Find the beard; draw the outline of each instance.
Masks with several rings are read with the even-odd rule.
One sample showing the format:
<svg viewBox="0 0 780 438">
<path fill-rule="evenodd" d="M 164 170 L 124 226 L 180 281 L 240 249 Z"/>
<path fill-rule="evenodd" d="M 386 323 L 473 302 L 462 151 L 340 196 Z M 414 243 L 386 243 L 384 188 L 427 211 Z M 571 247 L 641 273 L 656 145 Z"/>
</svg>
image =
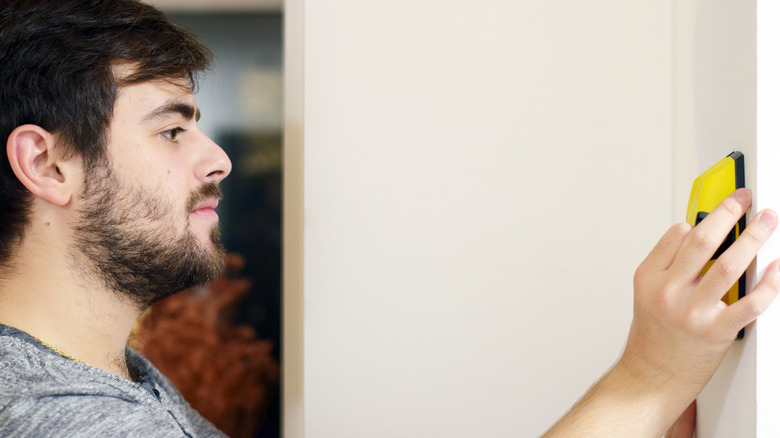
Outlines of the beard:
<svg viewBox="0 0 780 438">
<path fill-rule="evenodd" d="M 130 300 L 143 309 L 155 302 L 187 288 L 204 284 L 217 276 L 224 266 L 225 250 L 219 239 L 221 234 L 217 223 L 211 230 L 209 244 L 202 244 L 187 225 L 182 235 L 176 228 L 175 208 L 153 193 L 163 193 L 162 188 L 153 192 L 121 185 L 108 163 L 95 165 L 87 174 L 81 198 L 84 202 L 80 219 L 74 229 L 75 253 L 72 258 L 75 267 L 89 279 L 96 280 L 122 297 Z M 209 183 L 192 193 L 187 203 L 186 211 L 179 211 L 188 225 L 191 210 L 198 202 L 211 197 L 221 198 L 221 192 L 217 183 Z"/>
</svg>

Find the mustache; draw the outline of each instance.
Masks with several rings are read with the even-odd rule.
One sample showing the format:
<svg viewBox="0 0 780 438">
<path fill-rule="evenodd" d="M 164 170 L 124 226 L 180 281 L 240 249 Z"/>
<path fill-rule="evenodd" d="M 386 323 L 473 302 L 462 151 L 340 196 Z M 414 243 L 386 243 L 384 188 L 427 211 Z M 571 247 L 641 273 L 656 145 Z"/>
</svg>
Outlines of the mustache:
<svg viewBox="0 0 780 438">
<path fill-rule="evenodd" d="M 197 204 L 208 198 L 215 198 L 219 200 L 223 198 L 222 192 L 218 184 L 211 182 L 213 183 L 208 183 L 202 186 L 191 195 L 187 203 L 186 212 L 188 214 L 194 209 Z"/>
</svg>

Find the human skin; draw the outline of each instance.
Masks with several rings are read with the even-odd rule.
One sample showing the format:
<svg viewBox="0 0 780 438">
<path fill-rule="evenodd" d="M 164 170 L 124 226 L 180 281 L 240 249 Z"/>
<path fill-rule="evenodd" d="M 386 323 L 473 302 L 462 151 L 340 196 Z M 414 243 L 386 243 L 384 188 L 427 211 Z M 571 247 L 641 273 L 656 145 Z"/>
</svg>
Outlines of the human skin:
<svg viewBox="0 0 780 438">
<path fill-rule="evenodd" d="M 747 268 L 776 227 L 778 217 L 771 209 L 759 212 L 735 243 L 721 255 L 705 276 L 700 275 L 705 263 L 710 259 L 739 218 L 751 207 L 751 195 L 748 189 L 739 189 L 729 196 L 695 228 L 685 223 L 670 228 L 638 268 L 634 278 L 634 315 L 624 353 L 620 359 L 544 437 L 659 437 L 668 431 L 667 437 L 687 438 L 692 436 L 695 422 L 695 399 L 711 378 L 733 343 L 738 332 L 768 308 L 780 289 L 780 260 L 776 260 L 768 266 L 762 278 L 748 295 L 729 307 L 720 299 Z"/>
<path fill-rule="evenodd" d="M 13 267 L 0 278 L 0 322 L 31 334 L 75 359 L 129 379 L 124 352 L 130 332 L 143 308 L 137 302 L 108 287 L 87 258 L 76 260 L 74 225 L 82 219 L 86 201 L 79 196 L 83 191 L 87 173 L 80 156 L 62 153 L 57 136 L 36 125 L 24 125 L 16 128 L 7 139 L 6 152 L 15 175 L 33 195 L 32 213 L 25 237 L 15 249 Z M 107 134 L 107 153 L 115 175 L 123 185 L 154 193 L 160 202 L 170 205 L 172 213 L 150 226 L 165 229 L 173 239 L 189 230 L 204 249 L 214 250 L 211 233 L 217 220 L 212 199 L 186 212 L 192 193 L 205 185 L 219 183 L 231 171 L 231 163 L 226 154 L 198 128 L 195 102 L 187 79 L 167 81 L 153 81 L 120 87 Z M 182 106 L 192 108 L 192 113 L 165 110 Z M 127 72 L 119 68 L 114 72 L 120 75 Z"/>
<path fill-rule="evenodd" d="M 224 263 L 224 250 L 219 240 L 218 216 L 214 210 L 221 198 L 218 182 L 229 167 L 227 158 L 219 147 L 199 131 L 195 122 L 198 110 L 185 82 L 171 84 L 164 80 L 120 87 L 113 123 L 109 131 L 110 143 L 106 159 L 90 169 L 85 180 L 85 190 L 80 194 L 81 218 L 75 225 L 74 267 L 103 280 L 106 286 L 146 307 L 156 301 L 184 289 L 206 283 L 220 272 Z M 195 184 L 189 178 L 189 168 L 194 168 Z M 195 163 L 191 165 L 186 161 L 195 159 Z"/>
</svg>

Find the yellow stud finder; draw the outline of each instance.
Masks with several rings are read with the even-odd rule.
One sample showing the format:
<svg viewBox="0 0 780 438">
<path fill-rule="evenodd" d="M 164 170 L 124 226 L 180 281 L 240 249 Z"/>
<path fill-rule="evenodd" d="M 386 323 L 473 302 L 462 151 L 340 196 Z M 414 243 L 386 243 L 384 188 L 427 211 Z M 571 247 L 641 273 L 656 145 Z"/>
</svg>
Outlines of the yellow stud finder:
<svg viewBox="0 0 780 438">
<path fill-rule="evenodd" d="M 695 179 L 689 200 L 686 221 L 694 227 L 700 222 L 723 200 L 736 189 L 745 187 L 744 158 L 743 154 L 735 151 L 717 163 Z M 702 276 L 709 270 L 719 256 L 735 241 L 746 227 L 746 219 L 744 215 L 738 222 L 712 257 L 702 270 Z M 746 288 L 746 276 L 744 273 L 721 299 L 730 306 L 740 298 L 744 297 Z M 739 332 L 737 339 L 741 339 L 744 334 L 744 329 Z"/>
</svg>

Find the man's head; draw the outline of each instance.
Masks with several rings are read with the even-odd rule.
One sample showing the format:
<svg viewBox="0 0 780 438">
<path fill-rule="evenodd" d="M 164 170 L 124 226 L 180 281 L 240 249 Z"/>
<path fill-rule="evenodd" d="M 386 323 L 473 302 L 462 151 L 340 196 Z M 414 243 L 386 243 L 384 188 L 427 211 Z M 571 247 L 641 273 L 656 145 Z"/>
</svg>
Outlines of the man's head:
<svg viewBox="0 0 780 438">
<path fill-rule="evenodd" d="M 18 164 L 20 151 L 10 152 L 22 133 L 53 139 L 57 146 L 46 150 L 62 159 L 78 159 L 83 169 L 83 186 L 74 201 L 80 216 L 74 227 L 73 266 L 143 304 L 159 298 L 160 293 L 133 295 L 133 289 L 153 283 L 165 283 L 167 292 L 177 285 L 187 287 L 207 279 L 221 262 L 221 248 L 213 237 L 204 240 L 202 234 L 216 234 L 214 220 L 204 225 L 203 212 L 209 212 L 218 197 L 216 185 L 231 169 L 224 152 L 199 131 L 195 122 L 199 113 L 192 96 L 197 74 L 210 66 L 211 52 L 189 32 L 169 22 L 157 9 L 133 0 L 4 0 L 0 5 L 0 109 L 0 138 L 7 139 L 7 152 L 0 163 L 0 267 L 9 265 L 14 249 L 24 238 L 31 219 L 34 191 Z M 162 281 L 159 276 L 144 283 L 128 280 L 128 274 L 139 276 L 163 269 L 156 259 L 169 269 L 171 261 L 180 261 L 179 280 Z M 132 263 L 127 260 L 132 249 L 139 252 Z M 43 155 L 37 159 L 42 163 L 52 161 Z M 54 166 L 55 180 L 60 170 Z"/>
</svg>

